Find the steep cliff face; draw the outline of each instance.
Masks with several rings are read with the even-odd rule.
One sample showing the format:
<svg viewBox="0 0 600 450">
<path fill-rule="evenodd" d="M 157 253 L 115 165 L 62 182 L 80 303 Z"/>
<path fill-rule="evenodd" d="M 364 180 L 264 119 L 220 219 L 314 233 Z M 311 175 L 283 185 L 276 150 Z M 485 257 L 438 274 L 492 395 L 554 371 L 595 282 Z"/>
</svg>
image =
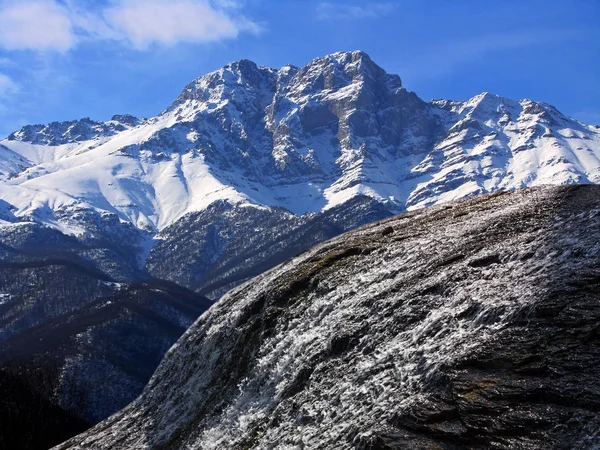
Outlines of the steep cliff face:
<svg viewBox="0 0 600 450">
<path fill-rule="evenodd" d="M 187 331 L 168 353 L 141 396 L 128 407 L 87 432 L 57 447 L 61 449 L 206 448 L 359 448 L 370 449 L 419 448 L 598 448 L 600 421 L 599 357 L 600 295 L 600 188 L 593 186 L 536 188 L 492 195 L 400 215 L 330 240 L 229 292 Z"/>
</svg>

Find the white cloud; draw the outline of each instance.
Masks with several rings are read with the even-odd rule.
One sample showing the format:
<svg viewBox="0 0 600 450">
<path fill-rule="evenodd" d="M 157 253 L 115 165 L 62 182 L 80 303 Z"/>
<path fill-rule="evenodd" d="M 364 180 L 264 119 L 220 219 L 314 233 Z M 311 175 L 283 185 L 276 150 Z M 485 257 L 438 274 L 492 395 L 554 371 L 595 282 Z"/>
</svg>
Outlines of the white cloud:
<svg viewBox="0 0 600 450">
<path fill-rule="evenodd" d="M 121 41 L 138 49 L 145 49 L 152 44 L 173 45 L 180 42 L 212 42 L 236 37 L 242 32 L 260 33 L 259 26 L 239 13 L 241 3 L 234 0 L 134 0 L 113 0 L 105 9 L 97 8 L 90 10 L 83 9 L 76 0 L 64 0 L 60 3 L 56 0 L 11 0 L 4 4 L 0 1 L 0 47 L 11 50 L 29 49 L 66 51 L 85 40 L 106 40 Z"/>
<path fill-rule="evenodd" d="M 8 76 L 0 72 L 0 99 L 2 99 L 8 95 L 18 92 L 19 88 L 18 84 L 14 81 Z"/>
<path fill-rule="evenodd" d="M 12 79 L 8 76 L 0 72 L 0 113 L 5 113 L 9 110 L 9 106 L 11 102 L 19 92 L 20 88 L 19 84 Z"/>
<path fill-rule="evenodd" d="M 394 8 L 394 5 L 390 3 L 368 2 L 363 5 L 337 4 L 328 2 L 322 2 L 317 5 L 316 9 L 317 19 L 320 20 L 347 20 L 369 18 L 380 18 L 392 12 Z"/>
<path fill-rule="evenodd" d="M 63 51 L 69 49 L 76 40 L 67 11 L 52 0 L 36 0 L 32 1 L 10 2 L 0 6 L 0 46 L 10 50 L 30 49 L 45 50 L 49 49 Z"/>
<path fill-rule="evenodd" d="M 207 42 L 237 37 L 240 32 L 248 30 L 255 31 L 249 22 L 242 20 L 237 20 L 222 9 L 216 9 L 205 1 L 181 0 L 127 0 L 105 11 L 104 15 L 108 23 L 119 32 L 138 49 L 146 48 L 151 44 L 156 43 L 172 45 L 178 42 Z"/>
</svg>

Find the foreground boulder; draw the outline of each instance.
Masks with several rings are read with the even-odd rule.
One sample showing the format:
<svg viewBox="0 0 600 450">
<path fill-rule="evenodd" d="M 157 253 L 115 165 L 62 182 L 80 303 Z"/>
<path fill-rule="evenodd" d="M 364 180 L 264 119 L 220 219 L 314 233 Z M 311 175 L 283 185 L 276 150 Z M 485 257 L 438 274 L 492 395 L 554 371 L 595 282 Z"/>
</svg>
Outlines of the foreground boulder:
<svg viewBox="0 0 600 450">
<path fill-rule="evenodd" d="M 600 432 L 600 188 L 592 186 L 531 189 L 493 195 L 401 215 L 335 238 L 231 291 L 198 320 L 170 350 L 139 399 L 104 422 L 57 448 L 62 449 L 142 449 L 350 448 L 373 449 L 465 448 L 572 449 L 597 448 Z"/>
</svg>

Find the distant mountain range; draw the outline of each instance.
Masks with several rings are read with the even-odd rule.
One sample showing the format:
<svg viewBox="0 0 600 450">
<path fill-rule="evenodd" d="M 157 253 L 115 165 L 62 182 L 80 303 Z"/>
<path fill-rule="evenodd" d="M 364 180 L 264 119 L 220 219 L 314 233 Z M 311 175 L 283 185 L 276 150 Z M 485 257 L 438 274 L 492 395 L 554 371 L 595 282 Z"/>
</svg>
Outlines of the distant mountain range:
<svg viewBox="0 0 600 450">
<path fill-rule="evenodd" d="M 547 104 L 526 100 L 515 101 L 484 92 L 464 102 L 441 100 L 427 102 L 403 88 L 399 76 L 387 74 L 364 53 L 357 50 L 318 58 L 301 68 L 288 66 L 275 70 L 242 60 L 194 80 L 163 113 L 147 120 L 121 114 L 104 123 L 89 119 L 27 126 L 0 141 L 0 324 L 0 355 L 8 377 L 39 368 L 32 380 L 52 369 L 52 374 L 40 395 L 89 425 L 118 410 L 138 394 L 166 350 L 192 321 L 226 291 L 328 238 L 398 213 L 473 195 L 547 184 L 600 183 L 600 128 L 573 120 Z M 93 371 L 95 392 L 111 392 L 110 400 L 97 398 L 88 381 Z M 118 362 L 110 358 L 111 347 L 124 350 Z M 105 374 L 98 376 L 93 362 L 104 361 Z M 51 336 L 61 345 L 37 345 Z M 123 348 L 124 333 L 137 343 Z M 69 374 L 69 394 L 65 394 L 65 374 Z M 142 371 L 135 368 L 143 353 Z"/>
</svg>

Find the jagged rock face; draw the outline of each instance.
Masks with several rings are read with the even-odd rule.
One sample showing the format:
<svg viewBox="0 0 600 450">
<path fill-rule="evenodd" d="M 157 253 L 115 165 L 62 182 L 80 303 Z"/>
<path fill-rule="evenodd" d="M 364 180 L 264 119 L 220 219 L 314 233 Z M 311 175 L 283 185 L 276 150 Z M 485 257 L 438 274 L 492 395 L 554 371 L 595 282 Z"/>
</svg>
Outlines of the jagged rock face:
<svg viewBox="0 0 600 450">
<path fill-rule="evenodd" d="M 112 122 L 117 122 L 125 126 L 133 127 L 145 122 L 146 119 L 141 119 L 129 114 L 116 114 L 118 115 L 114 115 L 111 119 Z"/>
<path fill-rule="evenodd" d="M 590 149 L 594 146 L 596 128 L 582 124 L 567 117 L 550 105 L 526 100 L 515 101 L 487 93 L 483 93 L 465 102 L 435 101 L 430 103 L 451 114 L 443 119 L 446 123 L 446 136 L 436 144 L 432 152 L 412 171 L 416 174 L 436 173 L 432 180 L 417 187 L 408 197 L 408 204 L 426 206 L 448 198 L 449 192 L 457 197 L 495 191 L 499 188 L 519 188 L 533 185 L 554 184 L 598 183 L 600 179 L 600 169 L 598 165 L 598 153 Z"/>
<path fill-rule="evenodd" d="M 430 113 L 428 106 L 415 95 L 403 89 L 399 76 L 387 74 L 362 52 L 336 54 L 315 60 L 296 72 L 286 83 L 279 83 L 277 92 L 268 112 L 267 123 L 273 134 L 273 156 L 284 178 L 293 168 L 294 164 L 305 164 L 304 170 L 295 170 L 300 174 L 310 173 L 315 181 L 326 182 L 334 177 L 334 191 L 342 191 L 363 182 L 373 181 L 380 172 L 377 166 L 387 158 L 394 159 L 427 151 L 432 147 L 441 130 L 439 119 Z M 290 69 L 284 75 L 288 77 Z"/>
<path fill-rule="evenodd" d="M 419 153 L 431 148 L 441 128 L 437 117 L 430 114 L 428 105 L 403 89 L 399 76 L 387 74 L 362 52 L 336 54 L 314 60 L 302 69 L 286 66 L 278 71 L 257 66 L 250 61 L 244 60 L 202 77 L 187 86 L 177 101 L 163 114 L 177 114 L 179 125 L 164 132 L 174 141 L 184 130 L 192 130 L 198 151 L 214 169 L 225 171 L 239 170 L 244 183 L 259 183 L 268 189 L 286 184 L 331 183 L 340 178 L 352 178 L 336 190 L 342 190 L 366 180 L 369 176 L 357 177 L 348 173 L 375 168 L 373 159 L 381 159 L 380 150 L 393 146 L 395 156 Z M 291 198 L 277 202 L 298 212 L 321 209 L 322 205 L 294 207 Z M 416 134 L 420 141 L 413 139 Z"/>
<path fill-rule="evenodd" d="M 320 245 L 228 293 L 186 332 L 164 359 L 140 398 L 95 428 L 57 447 L 61 449 L 210 448 L 359 448 L 370 449 L 419 448 L 582 448 L 597 448 L 600 410 L 598 328 L 600 324 L 600 188 L 591 186 L 528 189 L 510 194 L 503 193 L 405 214 L 361 228 Z"/>
</svg>

